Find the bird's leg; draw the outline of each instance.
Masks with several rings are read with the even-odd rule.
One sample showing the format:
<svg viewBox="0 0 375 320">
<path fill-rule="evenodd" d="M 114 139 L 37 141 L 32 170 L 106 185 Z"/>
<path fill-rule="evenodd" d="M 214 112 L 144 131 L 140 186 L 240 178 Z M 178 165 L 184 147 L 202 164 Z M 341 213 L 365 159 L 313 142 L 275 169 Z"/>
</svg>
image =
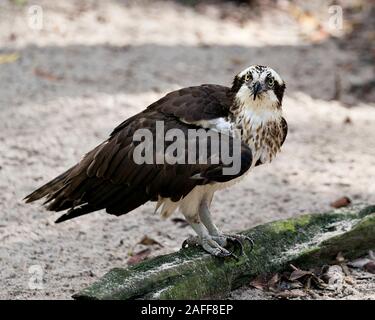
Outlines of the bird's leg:
<svg viewBox="0 0 375 320">
<path fill-rule="evenodd" d="M 213 223 L 211 215 L 207 205 L 205 202 L 202 202 L 199 213 L 201 221 L 206 227 L 213 240 L 215 240 L 220 246 L 224 247 L 228 245 L 228 241 L 239 245 L 241 250 L 241 254 L 243 254 L 243 241 L 249 241 L 252 249 L 253 245 L 253 240 L 249 237 L 244 235 L 238 234 L 225 234 L 220 231 L 217 226 Z"/>
<path fill-rule="evenodd" d="M 183 249 L 188 246 L 192 246 L 201 245 L 204 250 L 213 255 L 219 257 L 233 256 L 237 258 L 234 254 L 221 246 L 214 240 L 205 227 L 199 220 L 195 219 L 190 219 L 186 217 L 187 220 L 191 226 L 198 236 L 186 239 L 182 245 Z"/>
<path fill-rule="evenodd" d="M 207 229 L 209 233 L 212 237 L 218 244 L 222 246 L 226 246 L 228 244 L 224 236 L 223 238 L 223 234 L 214 223 L 212 220 L 212 218 L 206 202 L 202 202 L 199 209 L 199 213 L 200 219 L 204 225 Z"/>
</svg>

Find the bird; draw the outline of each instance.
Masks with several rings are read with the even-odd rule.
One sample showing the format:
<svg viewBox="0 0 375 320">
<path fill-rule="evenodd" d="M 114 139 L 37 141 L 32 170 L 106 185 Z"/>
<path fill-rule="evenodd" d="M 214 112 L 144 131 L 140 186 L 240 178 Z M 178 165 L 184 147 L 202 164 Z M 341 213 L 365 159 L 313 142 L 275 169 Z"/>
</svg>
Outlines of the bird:
<svg viewBox="0 0 375 320">
<path fill-rule="evenodd" d="M 157 203 L 155 211 L 165 218 L 169 217 L 176 211 L 180 211 L 197 235 L 184 241 L 183 246 L 198 245 L 211 255 L 218 257 L 227 257 L 235 254 L 227 247 L 233 242 L 242 243 L 253 240 L 241 234 L 230 234 L 222 232 L 213 221 L 210 210 L 213 197 L 216 191 L 228 188 L 241 180 L 260 165 L 271 162 L 280 150 L 287 136 L 288 126 L 283 114 L 282 102 L 286 86 L 284 81 L 276 71 L 270 67 L 261 65 L 251 65 L 235 75 L 231 86 L 209 84 L 187 87 L 171 92 L 121 123 L 115 128 L 106 140 L 84 155 L 79 162 L 27 196 L 23 199 L 28 203 L 44 198 L 44 205 L 48 211 L 65 212 L 54 222 L 58 223 L 104 209 L 109 214 L 120 216 L 130 212 L 149 201 Z M 176 148 L 168 153 L 167 149 L 177 140 L 156 138 L 159 123 L 163 126 L 164 133 L 173 129 L 182 132 L 182 145 L 186 147 L 178 156 L 186 161 L 166 161 L 167 156 L 176 158 Z M 192 145 L 198 146 L 199 152 L 187 160 L 190 148 L 185 146 L 193 139 L 189 137 L 190 131 L 212 134 L 213 140 L 205 136 L 206 149 L 200 149 L 199 141 L 194 140 Z M 226 140 L 230 152 L 235 155 L 239 165 L 237 170 L 229 170 L 234 160 L 229 165 L 222 154 L 214 148 L 215 139 L 220 142 Z M 135 139 L 136 134 L 148 131 L 151 137 L 147 146 L 144 137 L 142 141 Z M 136 152 L 139 157 L 147 153 L 153 159 L 140 163 L 135 156 Z M 200 160 L 200 156 L 214 150 L 205 162 Z M 143 145 L 143 153 L 138 150 Z"/>
</svg>

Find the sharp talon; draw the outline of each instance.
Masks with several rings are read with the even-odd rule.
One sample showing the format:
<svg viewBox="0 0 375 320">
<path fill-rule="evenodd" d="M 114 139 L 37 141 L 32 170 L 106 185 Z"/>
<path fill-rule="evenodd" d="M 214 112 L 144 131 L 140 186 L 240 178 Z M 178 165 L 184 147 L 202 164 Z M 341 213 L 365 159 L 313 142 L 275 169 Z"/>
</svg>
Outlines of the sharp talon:
<svg viewBox="0 0 375 320">
<path fill-rule="evenodd" d="M 250 253 L 253 249 L 254 247 L 254 242 L 252 238 L 248 236 L 245 236 L 245 239 L 249 242 L 250 246 Z"/>
<path fill-rule="evenodd" d="M 187 239 L 185 239 L 182 244 L 182 248 L 187 248 L 188 247 L 188 243 Z"/>
<path fill-rule="evenodd" d="M 233 242 L 231 243 L 235 245 L 239 243 L 241 251 L 241 255 L 243 255 L 245 254 L 244 245 L 244 241 L 248 241 L 250 246 L 250 252 L 253 250 L 254 246 L 254 242 L 252 238 L 248 236 L 240 234 L 235 234 L 231 235 L 225 235 L 228 242 Z"/>
<path fill-rule="evenodd" d="M 218 257 L 227 257 L 232 255 L 232 253 L 230 252 L 226 253 L 228 252 L 219 251 L 221 252 L 216 255 Z"/>
<path fill-rule="evenodd" d="M 233 237 L 232 239 L 232 237 L 228 237 L 227 240 L 228 241 L 233 243 L 234 245 L 237 244 L 240 246 L 240 255 L 243 255 L 244 254 L 244 250 L 242 242 L 238 239 Z"/>
<path fill-rule="evenodd" d="M 228 243 L 232 243 L 234 247 L 233 251 L 228 250 L 217 242 L 222 238 L 217 239 L 210 237 L 198 238 L 200 237 L 190 237 L 184 240 L 182 244 L 182 248 L 192 247 L 200 245 L 204 250 L 214 256 L 219 257 L 232 257 L 238 261 L 239 257 L 234 252 L 235 247 L 239 245 L 240 251 L 240 256 L 245 255 L 244 250 L 243 241 L 246 240 L 246 236 L 237 235 L 225 235 L 225 237 L 221 237 Z M 249 237 L 247 240 L 252 244 L 252 241 Z"/>
</svg>

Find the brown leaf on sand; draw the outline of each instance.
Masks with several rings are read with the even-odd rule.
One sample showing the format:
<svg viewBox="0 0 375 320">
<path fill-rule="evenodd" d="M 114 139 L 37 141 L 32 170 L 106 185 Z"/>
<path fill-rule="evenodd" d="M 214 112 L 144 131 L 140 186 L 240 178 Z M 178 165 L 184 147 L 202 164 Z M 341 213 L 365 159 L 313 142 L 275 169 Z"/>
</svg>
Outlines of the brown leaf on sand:
<svg viewBox="0 0 375 320">
<path fill-rule="evenodd" d="M 10 63 L 14 62 L 18 60 L 20 56 L 18 53 L 12 53 L 10 54 L 0 54 L 0 64 L 3 64 Z"/>
<path fill-rule="evenodd" d="M 311 287 L 315 287 L 319 289 L 325 289 L 327 288 L 327 284 L 319 277 L 313 274 L 311 278 Z"/>
<path fill-rule="evenodd" d="M 278 273 L 276 273 L 272 275 L 261 275 L 255 278 L 250 282 L 250 286 L 260 290 L 267 290 L 275 292 L 279 291 L 279 284 L 281 277 Z"/>
<path fill-rule="evenodd" d="M 367 264 L 365 264 L 363 268 L 364 268 L 364 270 L 370 273 L 371 273 L 375 274 L 375 262 L 373 261 L 368 262 Z"/>
<path fill-rule="evenodd" d="M 145 249 L 140 251 L 130 257 L 127 262 L 128 265 L 133 265 L 138 263 L 146 259 L 151 253 L 151 249 L 147 248 Z"/>
<path fill-rule="evenodd" d="M 278 283 L 279 283 L 280 279 L 280 278 L 279 274 L 275 273 L 277 274 L 274 274 L 268 282 L 268 287 L 271 288 L 276 288 Z"/>
<path fill-rule="evenodd" d="M 267 289 L 268 283 L 267 279 L 263 276 L 262 275 L 257 277 L 250 282 L 250 286 L 254 287 L 255 288 L 260 290 L 264 290 Z"/>
<path fill-rule="evenodd" d="M 308 271 L 302 270 L 298 268 L 291 264 L 290 266 L 295 270 L 290 274 L 288 280 L 292 282 L 291 286 L 292 288 L 292 284 L 299 284 L 297 283 L 303 284 L 304 287 L 308 289 L 314 286 L 314 287 L 321 288 L 325 287 L 323 280 L 322 280 L 312 271 Z"/>
<path fill-rule="evenodd" d="M 307 275 L 312 275 L 312 272 L 308 271 L 303 271 L 305 270 L 296 269 L 298 270 L 294 270 L 291 274 L 289 278 L 290 281 L 295 281 Z"/>
<path fill-rule="evenodd" d="M 63 79 L 63 77 L 59 76 L 53 74 L 48 71 L 39 68 L 35 68 L 33 71 L 35 75 L 41 78 L 51 81 L 58 81 Z"/>
<path fill-rule="evenodd" d="M 138 244 L 142 244 L 148 246 L 153 245 L 155 244 L 161 246 L 159 247 L 163 247 L 163 245 L 157 241 L 152 238 L 151 238 L 146 235 L 138 242 Z"/>
<path fill-rule="evenodd" d="M 236 57 L 232 57 L 234 58 L 230 58 L 232 59 L 230 60 L 233 65 L 241 65 L 245 62 L 243 60 Z"/>
<path fill-rule="evenodd" d="M 344 119 L 343 123 L 344 121 L 344 124 L 352 124 L 352 121 L 350 117 L 348 116 Z"/>
<path fill-rule="evenodd" d="M 334 208 L 339 208 L 349 206 L 351 204 L 351 200 L 348 197 L 344 196 L 331 203 L 330 206 Z"/>
</svg>

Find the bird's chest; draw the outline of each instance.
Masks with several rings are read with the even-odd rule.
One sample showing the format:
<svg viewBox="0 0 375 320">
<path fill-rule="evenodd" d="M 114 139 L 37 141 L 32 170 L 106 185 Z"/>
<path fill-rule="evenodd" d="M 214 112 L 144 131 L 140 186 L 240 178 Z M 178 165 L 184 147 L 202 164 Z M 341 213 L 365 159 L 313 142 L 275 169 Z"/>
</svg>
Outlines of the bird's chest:
<svg viewBox="0 0 375 320">
<path fill-rule="evenodd" d="M 282 143 L 282 130 L 281 123 L 277 121 L 255 122 L 248 118 L 244 117 L 238 125 L 241 131 L 241 140 L 249 146 L 252 151 L 253 155 L 253 161 L 252 166 L 255 166 L 259 159 L 263 163 L 270 162 L 275 156 L 279 151 Z"/>
</svg>

